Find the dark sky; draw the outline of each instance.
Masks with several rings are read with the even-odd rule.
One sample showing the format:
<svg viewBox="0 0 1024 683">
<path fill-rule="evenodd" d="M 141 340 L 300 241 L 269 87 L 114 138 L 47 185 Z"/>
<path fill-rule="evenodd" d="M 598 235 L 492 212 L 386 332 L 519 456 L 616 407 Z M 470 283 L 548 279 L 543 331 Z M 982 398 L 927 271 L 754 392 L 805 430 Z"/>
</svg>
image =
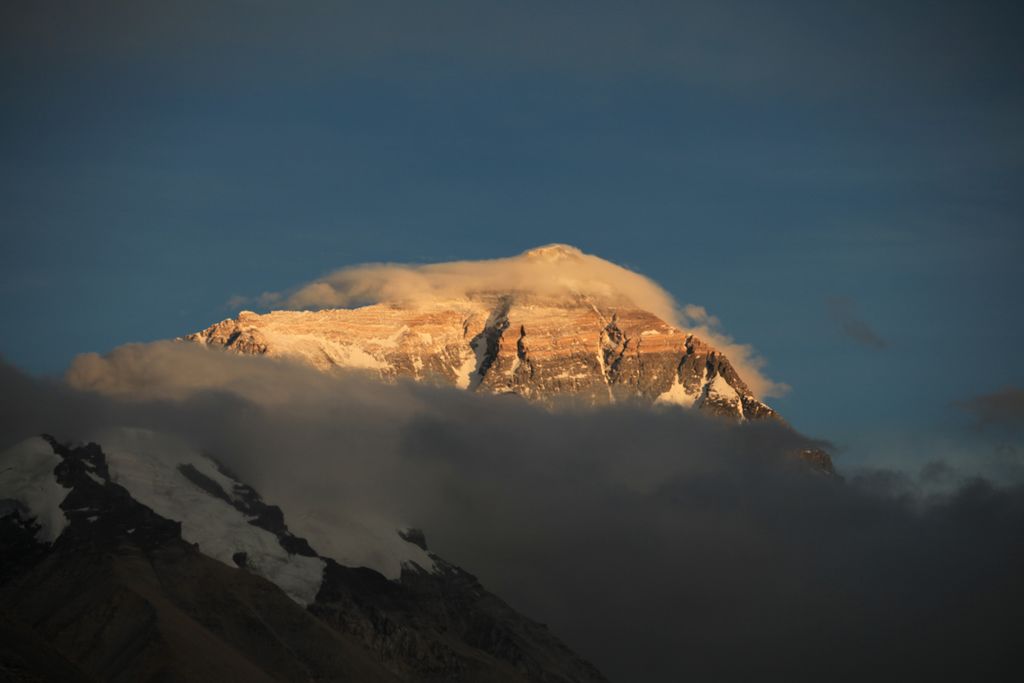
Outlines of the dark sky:
<svg viewBox="0 0 1024 683">
<path fill-rule="evenodd" d="M 959 403 L 1024 385 L 1020 304 L 1024 215 L 1024 27 L 1018 2 L 510 3 L 362 3 L 5 3 L 0 11 L 0 316 L 4 321 L 0 355 L 33 373 L 60 373 L 76 353 L 179 335 L 233 314 L 228 298 L 282 290 L 344 265 L 370 261 L 424 262 L 510 255 L 539 244 L 564 241 L 653 277 L 684 303 L 705 305 L 735 339 L 753 344 L 768 361 L 767 374 L 794 387 L 773 405 L 804 431 L 833 440 L 850 461 L 900 460 L 925 450 L 955 460 L 982 440 Z"/>
</svg>

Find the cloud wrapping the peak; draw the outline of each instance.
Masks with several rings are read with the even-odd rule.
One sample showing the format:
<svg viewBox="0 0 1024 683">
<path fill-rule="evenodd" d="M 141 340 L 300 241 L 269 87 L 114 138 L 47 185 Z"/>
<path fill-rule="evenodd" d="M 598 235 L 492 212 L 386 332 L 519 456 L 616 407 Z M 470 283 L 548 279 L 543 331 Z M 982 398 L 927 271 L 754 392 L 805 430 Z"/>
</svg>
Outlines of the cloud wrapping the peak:
<svg viewBox="0 0 1024 683">
<path fill-rule="evenodd" d="M 673 297 L 649 278 L 568 245 L 553 244 L 527 251 L 514 257 L 429 264 L 367 264 L 343 268 L 304 286 L 288 295 L 265 295 L 263 302 L 293 308 L 339 308 L 370 303 L 400 303 L 485 296 L 489 294 L 505 294 L 543 298 L 586 297 L 602 303 L 636 305 L 671 322 L 677 321 L 677 307 Z"/>
<path fill-rule="evenodd" d="M 702 307 L 690 304 L 680 306 L 673 296 L 650 278 L 569 245 L 552 244 L 532 249 L 513 257 L 425 264 L 376 263 L 345 267 L 289 292 L 263 294 L 258 301 L 261 305 L 269 308 L 306 309 L 343 308 L 378 303 L 414 304 L 440 300 L 454 300 L 499 294 L 532 299 L 579 297 L 608 306 L 630 305 L 648 311 L 671 324 L 696 334 L 726 354 L 750 388 L 760 397 L 782 396 L 790 389 L 787 385 L 770 379 L 761 372 L 764 363 L 751 346 L 737 343 L 718 329 L 719 321 Z"/>
</svg>

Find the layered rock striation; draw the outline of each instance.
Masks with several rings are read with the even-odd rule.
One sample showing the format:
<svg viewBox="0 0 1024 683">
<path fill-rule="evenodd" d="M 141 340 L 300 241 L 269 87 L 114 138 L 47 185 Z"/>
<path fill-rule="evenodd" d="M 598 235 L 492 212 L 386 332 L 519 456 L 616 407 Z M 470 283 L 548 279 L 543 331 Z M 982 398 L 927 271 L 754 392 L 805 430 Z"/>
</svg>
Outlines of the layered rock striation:
<svg viewBox="0 0 1024 683">
<path fill-rule="evenodd" d="M 326 372 L 334 368 L 364 369 L 390 381 L 404 378 L 458 387 L 471 391 L 517 395 L 547 404 L 576 401 L 591 405 L 624 402 L 679 404 L 713 414 L 742 419 L 778 418 L 777 413 L 754 395 L 723 353 L 696 337 L 637 307 L 604 305 L 584 297 L 557 299 L 493 294 L 412 304 L 376 304 L 358 308 L 311 311 L 275 311 L 261 315 L 247 311 L 184 338 L 189 341 L 244 354 L 297 359 Z"/>
</svg>

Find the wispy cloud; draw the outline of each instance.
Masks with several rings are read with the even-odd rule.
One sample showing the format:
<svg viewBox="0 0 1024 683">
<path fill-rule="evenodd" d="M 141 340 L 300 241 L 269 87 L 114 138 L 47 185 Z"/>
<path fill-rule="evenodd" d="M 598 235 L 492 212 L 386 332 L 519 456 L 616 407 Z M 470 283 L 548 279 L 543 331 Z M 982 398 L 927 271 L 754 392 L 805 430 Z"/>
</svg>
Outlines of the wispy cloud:
<svg viewBox="0 0 1024 683">
<path fill-rule="evenodd" d="M 1024 428 L 1024 390 L 1014 387 L 1008 387 L 1001 390 L 976 396 L 956 404 L 975 418 L 978 427 L 1015 428 Z"/>
<path fill-rule="evenodd" d="M 843 335 L 860 345 L 864 347 L 879 350 L 889 348 L 889 342 L 884 338 L 865 320 L 860 315 L 855 302 L 850 297 L 831 297 L 826 300 L 826 306 L 830 317 Z"/>
</svg>

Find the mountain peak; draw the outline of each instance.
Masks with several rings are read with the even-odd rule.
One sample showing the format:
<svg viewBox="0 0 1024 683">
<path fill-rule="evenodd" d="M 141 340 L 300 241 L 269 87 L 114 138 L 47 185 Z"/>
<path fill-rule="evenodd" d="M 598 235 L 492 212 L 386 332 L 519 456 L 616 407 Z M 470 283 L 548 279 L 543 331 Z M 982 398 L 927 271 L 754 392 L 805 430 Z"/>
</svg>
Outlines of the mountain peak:
<svg viewBox="0 0 1024 683">
<path fill-rule="evenodd" d="M 522 255 L 528 259 L 550 261 L 561 261 L 573 259 L 579 259 L 584 255 L 582 250 L 570 245 L 558 243 L 553 243 L 524 251 Z"/>
<path fill-rule="evenodd" d="M 675 327 L 650 312 L 634 306 L 614 306 L 584 297 L 553 299 L 511 296 L 439 299 L 312 311 L 274 311 L 263 315 L 247 312 L 184 338 L 190 341 L 243 354 L 297 359 L 322 371 L 344 368 L 368 371 L 386 382 L 404 378 L 484 393 L 513 394 L 548 406 L 568 401 L 594 405 L 624 402 L 677 405 L 738 419 L 778 418 L 776 413 L 755 396 L 724 354 L 696 336 Z M 573 258 L 572 247 L 553 245 L 537 252 L 537 258 Z"/>
</svg>

